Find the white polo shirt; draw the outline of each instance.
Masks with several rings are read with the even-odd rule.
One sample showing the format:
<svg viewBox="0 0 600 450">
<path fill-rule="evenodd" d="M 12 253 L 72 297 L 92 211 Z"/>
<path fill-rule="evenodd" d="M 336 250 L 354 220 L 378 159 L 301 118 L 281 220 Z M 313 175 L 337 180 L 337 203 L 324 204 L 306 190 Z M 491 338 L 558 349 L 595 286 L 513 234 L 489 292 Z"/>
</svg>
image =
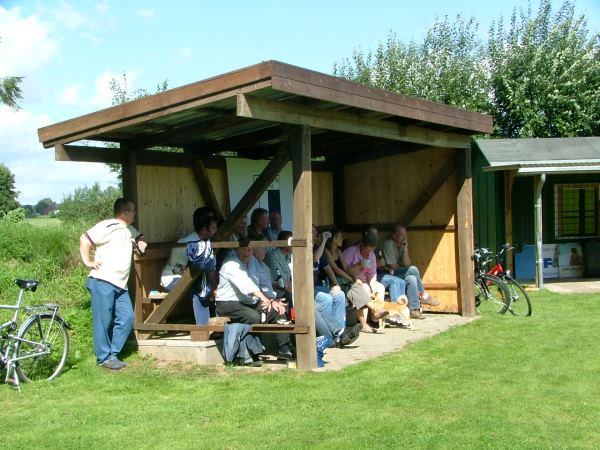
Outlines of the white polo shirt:
<svg viewBox="0 0 600 450">
<path fill-rule="evenodd" d="M 103 280 L 123 289 L 127 289 L 127 283 L 129 276 L 132 258 L 133 245 L 135 238 L 141 234 L 132 226 L 124 224 L 116 219 L 109 219 L 100 222 L 90 229 L 85 233 L 95 247 L 95 261 L 101 262 L 101 267 L 98 269 L 92 269 L 89 275 L 91 277 Z"/>
</svg>

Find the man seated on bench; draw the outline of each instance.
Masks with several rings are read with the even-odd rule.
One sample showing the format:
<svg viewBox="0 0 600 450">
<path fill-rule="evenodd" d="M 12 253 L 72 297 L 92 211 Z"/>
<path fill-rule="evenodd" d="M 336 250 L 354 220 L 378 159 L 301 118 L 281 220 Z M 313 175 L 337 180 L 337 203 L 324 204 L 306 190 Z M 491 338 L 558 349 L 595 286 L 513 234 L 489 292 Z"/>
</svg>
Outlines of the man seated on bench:
<svg viewBox="0 0 600 450">
<path fill-rule="evenodd" d="M 228 259 L 224 262 L 219 272 L 219 282 L 216 293 L 216 311 L 219 316 L 228 316 L 233 323 L 242 323 L 251 325 L 261 323 L 261 315 L 264 315 L 265 322 L 273 324 L 285 322 L 286 302 L 265 296 L 261 290 L 252 279 L 248 270 L 248 265 L 252 250 L 248 247 L 249 241 L 247 237 L 240 237 L 239 246 L 236 250 L 236 256 Z M 288 333 L 279 333 L 275 335 L 279 349 L 277 357 L 281 359 L 293 359 L 290 347 L 290 338 Z"/>
<path fill-rule="evenodd" d="M 185 237 L 178 240 L 177 244 L 185 244 L 187 247 L 177 246 L 172 249 L 168 261 L 161 274 L 161 285 L 166 292 L 170 292 L 182 276 L 184 270 L 189 266 L 195 271 L 200 272 L 199 276 L 189 292 L 192 298 L 194 317 L 197 325 L 207 325 L 210 315 L 210 300 L 213 294 L 213 290 L 216 285 L 216 261 L 212 248 L 210 240 L 215 234 L 217 227 L 213 211 L 207 207 L 200 207 L 193 212 L 193 223 L 195 231 Z"/>
<path fill-rule="evenodd" d="M 291 282 L 292 278 L 290 265 L 291 265 L 291 247 L 283 247 L 281 248 L 276 248 L 266 254 L 265 262 L 271 271 L 271 277 L 274 282 L 274 287 L 276 290 L 278 297 L 283 297 L 287 300 L 289 307 L 293 306 L 291 302 L 292 286 Z M 287 240 L 292 237 L 292 231 L 283 230 L 278 235 L 277 240 Z"/>
<path fill-rule="evenodd" d="M 406 228 L 400 224 L 396 224 L 392 231 L 392 239 L 386 240 L 383 245 L 383 251 L 386 265 L 390 268 L 390 272 L 397 277 L 403 279 L 406 283 L 406 289 L 410 312 L 410 317 L 414 319 L 422 319 L 426 318 L 420 313 L 420 305 L 424 304 L 432 306 L 437 306 L 441 303 L 429 295 L 425 290 L 418 268 L 412 265 L 408 249 L 408 240 Z"/>
</svg>

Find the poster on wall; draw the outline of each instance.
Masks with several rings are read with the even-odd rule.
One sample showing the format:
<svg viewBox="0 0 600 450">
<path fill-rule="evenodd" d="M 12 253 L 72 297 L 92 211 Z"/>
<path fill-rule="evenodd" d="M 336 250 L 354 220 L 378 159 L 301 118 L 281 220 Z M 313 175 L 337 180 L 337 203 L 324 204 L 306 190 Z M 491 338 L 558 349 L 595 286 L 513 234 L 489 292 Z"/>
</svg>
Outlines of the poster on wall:
<svg viewBox="0 0 600 450">
<path fill-rule="evenodd" d="M 542 244 L 542 251 L 543 267 L 542 271 L 544 279 L 559 278 L 559 268 L 558 253 L 556 252 L 557 246 L 556 244 Z"/>
<path fill-rule="evenodd" d="M 251 209 L 247 217 L 249 224 L 251 211 L 256 208 L 263 208 L 269 211 L 280 211 L 283 220 L 282 225 L 283 229 L 292 230 L 293 220 L 292 212 L 293 200 L 292 162 L 288 162 L 284 167 L 279 174 L 256 203 Z M 263 171 L 269 161 L 265 160 L 256 160 L 237 158 L 226 158 L 230 203 L 231 211 L 235 207 L 249 188 Z"/>
<path fill-rule="evenodd" d="M 559 278 L 575 278 L 583 276 L 583 257 L 582 248 L 580 243 L 564 243 L 562 244 L 557 244 L 555 252 L 557 256 L 559 273 Z"/>
</svg>

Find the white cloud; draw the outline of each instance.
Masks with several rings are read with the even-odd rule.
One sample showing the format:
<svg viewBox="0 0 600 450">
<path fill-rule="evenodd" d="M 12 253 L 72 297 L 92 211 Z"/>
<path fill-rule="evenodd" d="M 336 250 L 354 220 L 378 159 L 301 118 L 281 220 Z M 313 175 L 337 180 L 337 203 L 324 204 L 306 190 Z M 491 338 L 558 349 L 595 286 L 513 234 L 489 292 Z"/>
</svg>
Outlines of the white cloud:
<svg viewBox="0 0 600 450">
<path fill-rule="evenodd" d="M 62 106 L 79 106 L 81 103 L 80 95 L 81 85 L 79 84 L 75 84 L 66 87 L 59 95 L 58 100 L 58 104 Z"/>
<path fill-rule="evenodd" d="M 56 201 L 61 201 L 66 194 L 72 193 L 75 188 L 99 182 L 103 188 L 109 185 L 116 185 L 116 178 L 104 164 L 92 163 L 59 162 L 54 160 L 54 149 L 44 149 L 38 141 L 37 129 L 48 124 L 51 120 L 46 115 L 40 115 L 36 116 L 24 109 L 16 112 L 11 111 L 3 105 L 0 109 L 0 134 L 3 138 L 0 142 L 0 162 L 4 163 L 11 171 L 15 177 L 16 190 L 20 193 L 18 201 L 22 204 L 34 204 L 42 198 L 49 197 Z"/>
<path fill-rule="evenodd" d="M 137 11 L 137 15 L 145 19 L 152 19 L 155 15 L 155 11 L 151 9 L 143 9 Z"/>
<path fill-rule="evenodd" d="M 89 103 L 92 106 L 101 108 L 111 106 L 113 97 L 113 93 L 110 88 L 110 83 L 113 78 L 121 88 L 129 93 L 131 93 L 135 88 L 135 83 L 140 71 L 132 70 L 127 70 L 125 73 L 125 81 L 122 73 L 117 74 L 110 71 L 106 71 L 97 78 L 95 85 L 95 93 Z M 126 85 L 124 84 L 126 79 Z"/>
<path fill-rule="evenodd" d="M 65 27 L 65 28 L 73 30 L 89 24 L 89 20 L 82 14 L 78 11 L 73 8 L 70 4 L 62 2 L 59 7 L 52 9 L 52 15 L 55 22 Z"/>
<path fill-rule="evenodd" d="M 22 17 L 21 9 L 17 7 L 7 10 L 0 6 L 0 28 L 1 32 L 0 53 L 0 76 L 13 75 L 27 76 L 32 72 L 37 70 L 54 57 L 58 50 L 57 42 L 49 36 L 47 24 L 43 23 L 34 15 Z"/>
</svg>

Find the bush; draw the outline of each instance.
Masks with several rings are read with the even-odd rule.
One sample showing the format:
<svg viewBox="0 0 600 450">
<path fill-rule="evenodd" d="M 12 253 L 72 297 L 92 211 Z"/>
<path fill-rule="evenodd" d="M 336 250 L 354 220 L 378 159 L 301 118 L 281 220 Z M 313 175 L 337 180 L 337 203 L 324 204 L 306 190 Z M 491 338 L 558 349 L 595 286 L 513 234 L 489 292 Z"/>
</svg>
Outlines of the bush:
<svg viewBox="0 0 600 450">
<path fill-rule="evenodd" d="M 108 187 L 102 191 L 99 184 L 95 183 L 92 187 L 84 187 L 75 189 L 74 193 L 65 197 L 60 207 L 59 218 L 66 222 L 77 222 L 84 221 L 90 223 L 94 223 L 107 218 L 113 217 L 113 207 L 114 201 L 122 195 L 121 190 L 113 187 Z"/>
<path fill-rule="evenodd" d="M 26 210 L 20 207 L 9 211 L 3 215 L 2 220 L 11 223 L 17 223 L 25 220 L 26 216 Z"/>
</svg>

